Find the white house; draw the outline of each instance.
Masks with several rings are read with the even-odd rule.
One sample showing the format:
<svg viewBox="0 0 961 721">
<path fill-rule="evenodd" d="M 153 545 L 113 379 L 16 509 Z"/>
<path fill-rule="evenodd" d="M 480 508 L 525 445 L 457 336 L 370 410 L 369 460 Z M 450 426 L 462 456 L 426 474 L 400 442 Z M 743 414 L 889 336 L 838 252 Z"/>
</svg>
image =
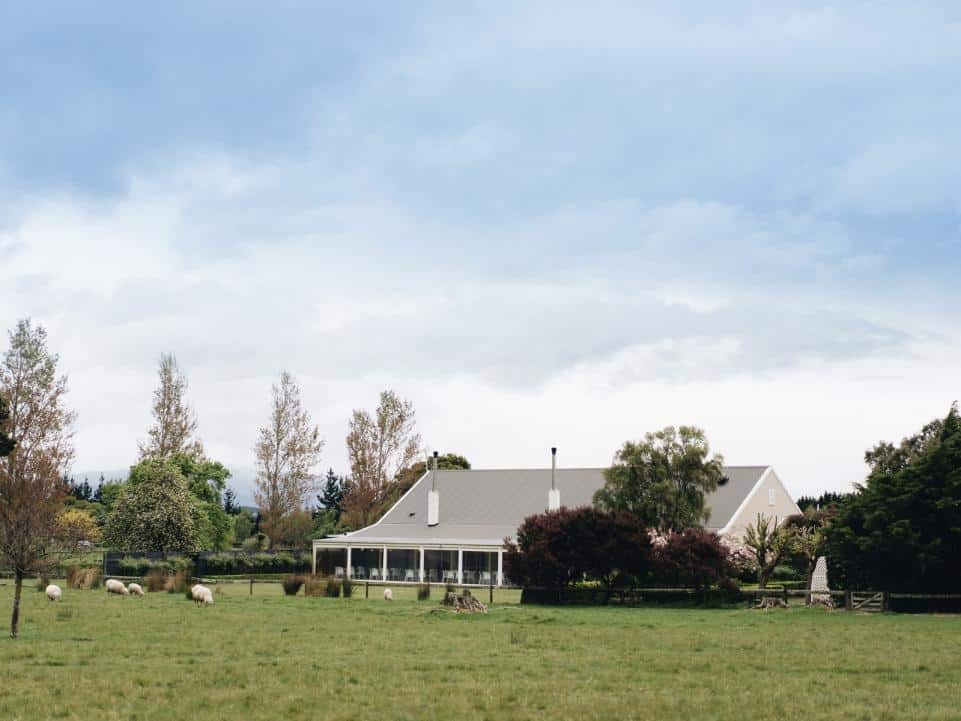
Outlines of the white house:
<svg viewBox="0 0 961 721">
<path fill-rule="evenodd" d="M 513 538 L 524 517 L 563 505 L 571 508 L 591 504 L 594 493 L 604 485 L 602 468 L 544 469 L 450 470 L 427 471 L 378 522 L 349 534 L 313 541 L 313 572 L 362 580 L 401 582 L 430 582 L 487 585 L 505 585 L 502 554 L 504 538 Z M 734 540 L 739 538 L 759 514 L 780 519 L 801 512 L 771 466 L 730 466 L 723 469 L 725 481 L 706 499 L 710 514 L 706 527 Z"/>
</svg>

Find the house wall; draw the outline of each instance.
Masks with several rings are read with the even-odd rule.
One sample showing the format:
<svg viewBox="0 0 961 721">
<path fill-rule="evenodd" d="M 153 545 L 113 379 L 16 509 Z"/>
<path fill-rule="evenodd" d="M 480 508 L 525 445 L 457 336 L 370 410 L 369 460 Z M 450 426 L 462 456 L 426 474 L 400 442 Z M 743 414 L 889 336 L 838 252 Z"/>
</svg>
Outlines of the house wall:
<svg viewBox="0 0 961 721">
<path fill-rule="evenodd" d="M 765 475 L 725 529 L 723 534 L 734 543 L 740 543 L 748 526 L 755 523 L 759 513 L 767 518 L 776 518 L 779 524 L 789 516 L 801 512 L 772 468 Z"/>
</svg>

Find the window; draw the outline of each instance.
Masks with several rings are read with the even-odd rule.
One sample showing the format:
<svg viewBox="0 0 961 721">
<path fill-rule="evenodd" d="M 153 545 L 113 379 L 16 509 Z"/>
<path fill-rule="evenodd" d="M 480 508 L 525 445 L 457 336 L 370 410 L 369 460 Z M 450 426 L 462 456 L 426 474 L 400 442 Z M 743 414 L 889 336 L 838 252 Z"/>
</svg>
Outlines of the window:
<svg viewBox="0 0 961 721">
<path fill-rule="evenodd" d="M 775 506 L 775 489 L 768 489 L 768 500 L 769 506 Z"/>
</svg>

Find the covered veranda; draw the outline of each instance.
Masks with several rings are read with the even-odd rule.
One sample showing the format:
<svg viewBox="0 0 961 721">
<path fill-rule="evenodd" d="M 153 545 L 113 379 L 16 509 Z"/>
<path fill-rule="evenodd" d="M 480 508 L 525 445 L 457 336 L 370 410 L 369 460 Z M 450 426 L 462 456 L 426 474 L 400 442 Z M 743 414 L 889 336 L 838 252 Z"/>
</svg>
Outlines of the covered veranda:
<svg viewBox="0 0 961 721">
<path fill-rule="evenodd" d="M 503 572 L 503 550 L 500 546 L 465 544 L 428 543 L 413 545 L 409 543 L 374 543 L 370 540 L 335 538 L 313 541 L 313 573 L 322 575 L 371 582 L 454 584 L 468 586 L 501 586 L 510 585 Z"/>
</svg>

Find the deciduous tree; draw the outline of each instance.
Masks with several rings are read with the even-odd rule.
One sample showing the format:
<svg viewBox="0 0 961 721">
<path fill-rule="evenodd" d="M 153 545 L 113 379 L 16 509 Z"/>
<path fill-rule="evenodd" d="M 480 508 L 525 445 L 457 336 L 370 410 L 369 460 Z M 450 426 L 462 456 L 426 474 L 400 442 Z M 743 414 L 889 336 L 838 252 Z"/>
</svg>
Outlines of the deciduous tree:
<svg viewBox="0 0 961 721">
<path fill-rule="evenodd" d="M 14 599 L 11 621 L 11 637 L 18 634 L 22 585 L 25 575 L 42 569 L 55 533 L 57 515 L 63 507 L 66 490 L 63 480 L 73 456 L 72 429 L 75 416 L 63 403 L 67 388 L 66 376 L 57 375 L 58 356 L 48 351 L 46 331 L 41 327 L 33 327 L 29 320 L 21 320 L 9 335 L 9 346 L 0 365 L 0 395 L 8 402 L 8 417 L 3 424 L 2 433 L 16 444 L 0 462 L 0 556 L 13 571 L 15 580 Z"/>
<path fill-rule="evenodd" d="M 779 524 L 776 518 L 769 518 L 758 513 L 755 524 L 747 527 L 742 541 L 744 545 L 753 555 L 757 570 L 759 588 L 766 588 L 770 576 L 776 566 L 789 551 L 791 546 L 792 536 L 791 532 Z"/>
<path fill-rule="evenodd" d="M 140 456 L 142 460 L 149 458 L 165 460 L 176 454 L 184 454 L 197 457 L 203 457 L 203 445 L 196 436 L 198 424 L 195 413 L 186 400 L 186 394 L 188 386 L 187 378 L 180 369 L 173 354 L 162 354 L 158 370 L 159 384 L 154 393 L 152 412 L 154 423 L 148 431 L 148 440 L 140 445 Z"/>
<path fill-rule="evenodd" d="M 317 488 L 313 468 L 319 461 L 324 445 L 317 427 L 311 423 L 310 415 L 303 406 L 299 387 L 290 373 L 283 371 L 279 385 L 272 386 L 272 409 L 269 423 L 261 428 L 255 449 L 258 474 L 256 479 L 255 500 L 261 510 L 261 528 L 275 542 L 288 540 L 282 538 L 286 516 L 305 509 L 310 495 Z"/>
<path fill-rule="evenodd" d="M 398 472 L 411 465 L 420 452 L 421 437 L 415 432 L 415 413 L 411 402 L 400 398 L 391 389 L 381 393 L 379 404 L 373 416 L 367 410 L 354 410 L 350 422 L 349 433 L 346 440 L 351 471 L 351 488 L 342 501 L 346 522 L 356 529 L 368 525 L 385 511 L 393 496 Z"/>
<path fill-rule="evenodd" d="M 195 525 L 195 508 L 186 480 L 175 463 L 148 458 L 131 469 L 130 477 L 108 518 L 104 534 L 104 542 L 117 550 L 134 551 L 191 552 L 200 550 Z"/>
<path fill-rule="evenodd" d="M 9 419 L 9 413 L 6 401 L 0 395 L 0 458 L 8 456 L 15 446 L 15 442 L 10 437 L 6 431 L 7 423 Z"/>
<path fill-rule="evenodd" d="M 516 542 L 509 539 L 505 540 L 505 569 L 512 581 L 525 586 L 560 589 L 585 580 L 597 582 L 604 588 L 608 599 L 615 585 L 625 580 L 639 581 L 649 572 L 652 548 L 649 531 L 636 517 L 626 513 L 608 513 L 592 507 L 563 508 L 527 517 L 518 530 Z"/>
<path fill-rule="evenodd" d="M 594 495 L 594 503 L 605 510 L 629 512 L 637 516 L 646 524 L 665 532 L 699 526 L 707 519 L 705 496 L 715 490 L 722 479 L 723 458 L 717 454 L 711 456 L 708 442 L 703 430 L 682 425 L 681 428 L 667 427 L 660 431 L 646 434 L 644 440 L 639 442 L 628 441 L 615 455 L 613 465 L 604 471 L 605 485 Z"/>
</svg>

